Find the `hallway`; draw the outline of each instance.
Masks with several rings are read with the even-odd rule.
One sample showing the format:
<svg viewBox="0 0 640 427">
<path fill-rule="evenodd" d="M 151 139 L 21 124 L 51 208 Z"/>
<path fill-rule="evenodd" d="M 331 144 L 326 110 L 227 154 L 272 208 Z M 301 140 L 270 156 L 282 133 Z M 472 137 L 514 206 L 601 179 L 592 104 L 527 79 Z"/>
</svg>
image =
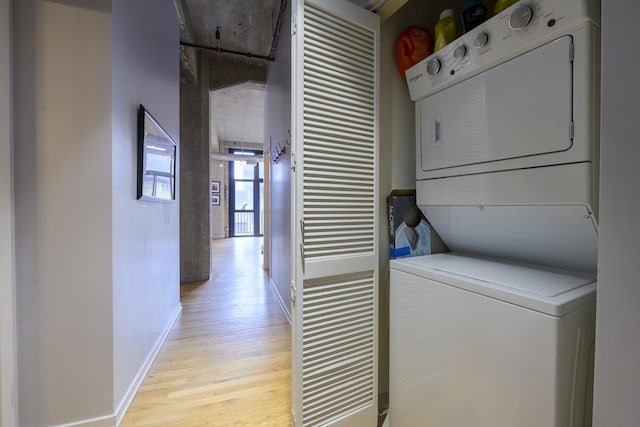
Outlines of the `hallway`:
<svg viewBox="0 0 640 427">
<path fill-rule="evenodd" d="M 262 269 L 260 250 L 263 238 L 237 238 L 212 241 L 212 275 L 208 282 L 181 285 L 182 315 L 176 322 L 125 416 L 121 426 L 289 426 L 291 393 L 290 327 L 271 291 L 267 275 Z"/>
</svg>

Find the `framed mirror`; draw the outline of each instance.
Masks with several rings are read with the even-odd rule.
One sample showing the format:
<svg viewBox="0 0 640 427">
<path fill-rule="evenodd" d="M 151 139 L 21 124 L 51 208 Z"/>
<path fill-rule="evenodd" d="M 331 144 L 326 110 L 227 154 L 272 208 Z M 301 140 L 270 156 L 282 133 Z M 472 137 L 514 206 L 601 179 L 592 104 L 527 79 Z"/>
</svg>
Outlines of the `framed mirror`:
<svg viewBox="0 0 640 427">
<path fill-rule="evenodd" d="M 176 178 L 176 143 L 148 111 L 144 106 L 140 104 L 138 115 L 138 148 L 137 187 L 137 199 L 168 202 L 175 200 Z"/>
</svg>

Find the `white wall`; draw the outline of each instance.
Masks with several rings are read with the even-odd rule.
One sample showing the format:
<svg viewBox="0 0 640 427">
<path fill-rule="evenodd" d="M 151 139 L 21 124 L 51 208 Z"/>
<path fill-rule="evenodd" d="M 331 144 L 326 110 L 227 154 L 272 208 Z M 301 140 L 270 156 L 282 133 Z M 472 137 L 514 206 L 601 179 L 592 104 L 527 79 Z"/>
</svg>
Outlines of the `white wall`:
<svg viewBox="0 0 640 427">
<path fill-rule="evenodd" d="M 602 0 L 602 109 L 599 262 L 594 403 L 594 427 L 630 427 L 638 425 L 640 418 L 640 266 L 640 234 L 638 230 L 638 212 L 640 208 L 640 194 L 637 187 L 640 180 L 640 151 L 637 122 L 640 85 L 638 81 L 639 57 L 628 52 L 629 41 L 640 39 L 640 29 L 636 23 L 640 12 L 640 3 L 618 0 Z"/>
<path fill-rule="evenodd" d="M 176 10 L 172 0 L 113 0 L 113 44 L 112 81 L 113 91 L 112 118 L 113 146 L 110 154 L 113 164 L 112 172 L 113 268 L 113 352 L 114 358 L 113 397 L 116 407 L 122 409 L 135 390 L 135 381 L 158 340 L 167 330 L 180 307 L 179 294 L 179 202 L 159 203 L 136 200 L 136 156 L 137 108 L 142 103 L 178 144 L 179 136 L 179 28 Z"/>
<path fill-rule="evenodd" d="M 388 319 L 389 285 L 389 238 L 387 216 L 386 198 L 393 189 L 415 189 L 415 154 L 416 150 L 414 104 L 410 99 L 408 89 L 397 68 L 395 58 L 395 42 L 406 27 L 415 25 L 427 28 L 433 35 L 433 28 L 442 9 L 452 6 L 451 1 L 440 0 L 428 2 L 409 1 L 390 18 L 382 24 L 381 41 L 381 77 L 380 100 L 381 111 L 380 124 L 380 176 L 379 213 L 381 220 L 379 233 L 380 239 L 380 271 L 379 286 L 380 290 L 379 323 L 380 337 L 379 346 L 380 350 L 379 361 L 380 368 L 379 389 L 381 393 L 388 392 L 388 345 L 389 323 Z"/>
<path fill-rule="evenodd" d="M 227 179 L 229 167 L 229 162 L 220 160 L 211 160 L 210 165 L 210 175 L 212 181 L 218 181 L 220 184 L 220 191 L 219 195 L 220 201 L 220 205 L 211 205 L 211 234 L 213 239 L 222 239 L 228 237 L 228 186 Z"/>
<path fill-rule="evenodd" d="M 433 29 L 441 11 L 447 8 L 454 8 L 455 16 L 459 16 L 464 2 L 459 0 L 434 0 L 428 2 L 410 1 L 400 9 L 382 25 L 381 51 L 381 71 L 382 75 L 381 100 L 381 141 L 383 145 L 382 149 L 386 159 L 390 159 L 390 176 L 385 177 L 391 180 L 390 189 L 415 189 L 415 114 L 414 104 L 409 97 L 409 93 L 406 84 L 402 79 L 395 62 L 395 44 L 400 35 L 407 27 L 414 25 L 427 28 L 433 37 Z"/>
<path fill-rule="evenodd" d="M 220 182 L 220 205 L 211 205 L 210 218 L 211 239 L 220 239 L 228 237 L 228 214 L 227 193 L 225 190 L 227 187 L 226 177 L 228 172 L 228 161 L 214 160 L 210 160 L 210 173 L 211 181 L 216 181 Z M 209 123 L 210 129 L 209 134 L 211 150 L 212 154 L 221 152 L 221 144 L 218 135 L 213 114 L 215 110 L 214 100 L 211 93 L 209 99 L 210 106 L 209 110 L 210 118 Z"/>
<path fill-rule="evenodd" d="M 14 2 L 15 154 L 15 207 L 19 406 L 20 425 L 33 427 L 65 423 L 110 414 L 113 407 L 113 359 L 111 235 L 111 25 L 110 2 L 105 0 L 77 1 L 20 0 Z"/>
<path fill-rule="evenodd" d="M 13 228 L 13 196 L 12 192 L 13 180 L 11 121 L 11 37 L 10 33 L 11 25 L 9 0 L 0 0 L 0 426 L 12 427 L 17 424 L 14 398 L 16 391 L 15 317 L 14 247 Z"/>
<path fill-rule="evenodd" d="M 179 75 L 178 54 L 179 32 L 175 8 L 171 0 L 90 0 L 22 0 L 15 3 L 15 140 L 16 264 L 20 425 L 33 427 L 67 423 L 74 425 L 113 425 L 127 404 L 179 310 L 179 203 L 155 203 L 136 201 L 136 146 L 138 105 L 142 102 L 177 141 L 179 126 Z"/>
<path fill-rule="evenodd" d="M 290 152 L 291 148 L 285 141 L 291 142 L 290 130 L 291 126 L 291 49 L 290 8 L 288 4 L 286 17 L 283 21 L 280 37 L 276 54 L 276 60 L 269 65 L 265 103 L 265 128 L 264 132 L 265 142 L 264 148 L 265 152 L 271 149 L 269 142 L 274 146 L 279 142 L 281 146 L 286 146 L 287 152 L 281 156 L 277 163 L 271 163 L 270 190 L 270 204 L 271 208 L 270 219 L 270 278 L 290 318 L 290 298 L 291 264 L 292 260 L 291 247 L 291 162 Z"/>
</svg>

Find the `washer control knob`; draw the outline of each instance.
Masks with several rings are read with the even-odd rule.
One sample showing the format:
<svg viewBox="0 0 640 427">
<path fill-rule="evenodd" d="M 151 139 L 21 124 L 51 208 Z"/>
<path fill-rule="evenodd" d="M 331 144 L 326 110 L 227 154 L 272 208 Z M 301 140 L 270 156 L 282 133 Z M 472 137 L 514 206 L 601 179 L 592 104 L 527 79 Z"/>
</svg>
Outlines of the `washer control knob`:
<svg viewBox="0 0 640 427">
<path fill-rule="evenodd" d="M 441 66 L 441 62 L 438 58 L 434 58 L 430 60 L 429 60 L 426 66 L 427 73 L 432 76 L 438 74 L 440 70 Z"/>
<path fill-rule="evenodd" d="M 488 42 L 489 40 L 489 36 L 488 34 L 484 32 L 480 32 L 476 37 L 474 41 L 474 46 L 477 48 L 481 48 L 485 46 Z"/>
<path fill-rule="evenodd" d="M 466 55 L 467 49 L 466 51 L 466 46 L 463 44 L 462 44 L 455 48 L 453 54 L 456 59 L 460 59 L 464 57 Z"/>
<path fill-rule="evenodd" d="M 509 19 L 509 25 L 513 30 L 517 30 L 522 29 L 528 25 L 531 21 L 533 17 L 533 9 L 529 6 L 522 6 L 515 9 L 512 13 Z"/>
</svg>

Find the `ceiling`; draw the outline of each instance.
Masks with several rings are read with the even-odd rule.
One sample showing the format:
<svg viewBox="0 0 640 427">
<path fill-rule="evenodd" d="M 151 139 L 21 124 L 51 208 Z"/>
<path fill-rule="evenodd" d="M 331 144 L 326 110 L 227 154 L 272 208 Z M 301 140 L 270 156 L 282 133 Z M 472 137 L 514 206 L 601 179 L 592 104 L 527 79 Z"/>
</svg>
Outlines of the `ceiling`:
<svg viewBox="0 0 640 427">
<path fill-rule="evenodd" d="M 281 23 L 286 17 L 286 9 L 291 0 L 174 0 L 180 16 L 181 26 L 181 43 L 186 44 L 192 44 L 201 48 L 208 48 L 214 51 L 224 52 L 267 60 L 273 60 Z M 384 18 L 388 11 L 396 9 L 408 0 L 348 0 L 362 7 L 375 11 Z M 219 31 L 219 44 L 216 32 Z"/>
<path fill-rule="evenodd" d="M 216 134 L 220 146 L 226 142 L 247 143 L 263 143 L 263 125 L 265 84 L 250 82 L 240 84 L 221 89 L 211 91 L 210 98 L 211 132 Z M 214 146 L 212 148 L 215 153 L 216 143 L 212 141 Z"/>
<path fill-rule="evenodd" d="M 181 42 L 181 62 L 186 73 L 182 73 L 183 82 L 196 82 L 196 51 L 206 51 L 215 56 L 232 58 L 236 61 L 260 61 L 267 64 L 274 59 L 281 25 L 287 17 L 287 6 L 292 0 L 174 0 L 180 18 Z M 263 116 L 265 84 L 243 80 L 239 77 L 237 83 L 211 92 L 210 112 L 211 116 L 211 148 L 214 153 L 224 150 L 224 145 L 229 142 L 244 143 L 248 142 L 259 143 L 263 141 Z M 380 8 L 377 12 L 383 17 L 385 8 L 389 9 L 390 4 L 402 4 L 408 0 L 349 0 L 361 6 L 373 10 Z M 234 62 L 228 62 L 228 67 L 234 67 Z M 215 70 L 211 72 L 222 72 L 219 68 Z"/>
<path fill-rule="evenodd" d="M 192 40 L 182 40 L 192 42 L 198 45 L 216 49 L 220 48 L 229 51 L 261 57 L 268 57 L 271 52 L 273 37 L 281 7 L 282 0 L 180 0 L 183 9 Z M 218 46 L 215 30 L 219 30 L 220 40 L 220 46 Z"/>
</svg>

